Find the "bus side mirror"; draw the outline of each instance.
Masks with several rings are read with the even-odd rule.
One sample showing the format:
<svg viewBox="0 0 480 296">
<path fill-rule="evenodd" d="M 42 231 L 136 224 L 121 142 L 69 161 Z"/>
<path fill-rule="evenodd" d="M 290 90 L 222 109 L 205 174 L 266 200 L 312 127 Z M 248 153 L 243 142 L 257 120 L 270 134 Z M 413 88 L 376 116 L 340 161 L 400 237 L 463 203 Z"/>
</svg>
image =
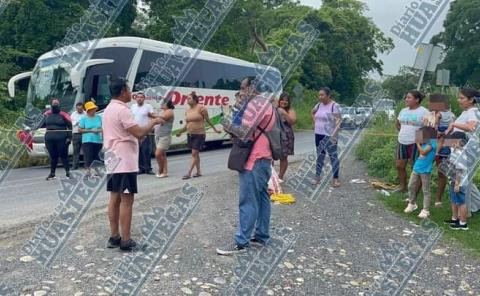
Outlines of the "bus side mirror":
<svg viewBox="0 0 480 296">
<path fill-rule="evenodd" d="M 82 78 L 85 74 L 87 69 L 92 66 L 97 65 L 113 63 L 115 61 L 111 59 L 91 59 L 93 60 L 88 60 L 83 63 L 82 65 L 78 66 L 72 68 L 70 74 L 72 86 L 77 89 L 81 84 L 82 80 Z"/>
<path fill-rule="evenodd" d="M 32 74 L 31 70 L 30 72 L 26 72 L 19 74 L 16 75 L 11 78 L 8 83 L 8 92 L 10 97 L 13 98 L 15 97 L 15 85 L 17 82 L 31 77 Z"/>
</svg>

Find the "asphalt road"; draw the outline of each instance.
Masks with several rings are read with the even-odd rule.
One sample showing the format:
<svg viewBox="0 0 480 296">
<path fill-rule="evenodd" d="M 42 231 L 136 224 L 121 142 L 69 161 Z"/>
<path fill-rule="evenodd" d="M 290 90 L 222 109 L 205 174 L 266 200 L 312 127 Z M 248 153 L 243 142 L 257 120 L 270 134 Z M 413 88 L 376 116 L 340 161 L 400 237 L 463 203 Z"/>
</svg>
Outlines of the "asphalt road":
<svg viewBox="0 0 480 296">
<path fill-rule="evenodd" d="M 49 167 L 33 167 L 12 170 L 4 183 L 0 185 L 0 197 L 3 206 L 0 209 L 0 229 L 4 229 L 13 226 L 34 221 L 51 213 L 57 204 L 57 191 L 61 189 L 61 184 L 59 179 L 64 175 L 64 171 L 61 167 L 57 169 L 57 179 L 52 181 L 46 181 L 45 179 L 49 172 Z M 139 187 L 141 191 L 145 188 L 155 187 L 159 190 L 163 191 L 167 188 L 158 188 L 159 183 L 167 187 L 180 185 L 181 178 L 186 172 L 190 163 L 190 154 L 185 153 L 169 156 L 169 173 L 170 177 L 165 179 L 158 179 L 154 176 L 146 175 L 139 176 Z M 206 151 L 201 153 L 201 160 L 202 174 L 206 176 L 225 171 L 228 171 L 226 164 L 230 148 L 223 148 L 214 150 Z M 314 149 L 314 138 L 311 132 L 296 133 L 295 150 L 295 154 L 302 154 L 310 152 Z M 100 194 L 94 205 L 95 207 L 106 205 L 107 198 L 107 194 Z M 156 162 L 152 158 L 152 165 L 156 166 Z"/>
</svg>

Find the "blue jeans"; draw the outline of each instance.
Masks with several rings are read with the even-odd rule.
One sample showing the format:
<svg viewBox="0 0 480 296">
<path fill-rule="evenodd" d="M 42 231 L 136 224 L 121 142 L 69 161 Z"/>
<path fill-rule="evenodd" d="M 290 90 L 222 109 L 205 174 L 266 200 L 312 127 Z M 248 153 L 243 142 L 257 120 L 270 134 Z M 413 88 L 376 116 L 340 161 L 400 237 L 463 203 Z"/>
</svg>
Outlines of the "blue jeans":
<svg viewBox="0 0 480 296">
<path fill-rule="evenodd" d="M 333 174 L 334 179 L 339 179 L 339 170 L 340 164 L 338 156 L 337 148 L 337 144 L 332 143 L 329 136 L 323 135 L 315 134 L 315 144 L 317 152 L 316 175 L 318 178 L 321 174 L 323 169 L 324 161 L 327 151 L 330 158 Z"/>
<path fill-rule="evenodd" d="M 269 237 L 269 228 L 271 209 L 271 204 L 268 192 L 268 184 L 271 174 L 271 160 L 261 159 L 256 161 L 252 170 L 239 173 L 239 220 L 238 229 L 235 238 L 236 243 L 241 246 L 248 246 L 255 225 L 255 238 L 262 243 L 267 243 Z"/>
</svg>

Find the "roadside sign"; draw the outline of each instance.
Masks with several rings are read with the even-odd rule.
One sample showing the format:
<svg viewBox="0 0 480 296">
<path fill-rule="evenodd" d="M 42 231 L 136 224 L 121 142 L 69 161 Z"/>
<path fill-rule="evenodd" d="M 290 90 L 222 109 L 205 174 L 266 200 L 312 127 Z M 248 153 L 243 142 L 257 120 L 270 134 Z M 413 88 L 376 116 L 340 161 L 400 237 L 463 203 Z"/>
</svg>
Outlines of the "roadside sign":
<svg viewBox="0 0 480 296">
<path fill-rule="evenodd" d="M 437 71 L 437 75 L 436 84 L 439 86 L 448 86 L 450 83 L 450 71 L 448 70 L 442 69 Z"/>
<path fill-rule="evenodd" d="M 426 44 L 422 43 L 417 50 L 417 54 L 413 68 L 417 69 L 432 72 L 434 72 L 438 64 L 442 63 L 443 57 L 443 48 L 439 46 L 436 46 L 432 44 Z"/>
</svg>

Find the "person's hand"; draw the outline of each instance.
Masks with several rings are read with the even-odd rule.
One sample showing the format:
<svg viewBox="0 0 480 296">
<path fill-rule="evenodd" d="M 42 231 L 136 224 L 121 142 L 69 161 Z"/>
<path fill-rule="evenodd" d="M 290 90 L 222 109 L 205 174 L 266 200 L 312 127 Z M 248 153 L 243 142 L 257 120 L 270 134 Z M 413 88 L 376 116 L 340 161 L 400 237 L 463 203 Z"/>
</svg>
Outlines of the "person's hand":
<svg viewBox="0 0 480 296">
<path fill-rule="evenodd" d="M 333 136 L 331 136 L 330 140 L 332 143 L 333 144 L 337 144 L 338 140 L 337 142 L 337 136 L 335 135 Z"/>
<path fill-rule="evenodd" d="M 459 191 L 460 193 L 460 188 L 459 184 L 456 184 L 454 187 L 454 192 L 458 193 Z"/>
<path fill-rule="evenodd" d="M 215 132 L 219 134 L 223 132 L 222 131 L 221 129 L 216 129 L 215 127 L 215 130 L 214 128 Z"/>
<path fill-rule="evenodd" d="M 165 123 L 165 120 L 162 118 L 160 117 L 156 117 L 153 119 L 151 120 L 156 124 L 154 125 L 163 124 Z"/>
<path fill-rule="evenodd" d="M 445 132 L 445 135 L 447 135 L 451 133 L 453 131 L 454 127 L 454 123 L 451 123 L 448 128 Z"/>
</svg>

